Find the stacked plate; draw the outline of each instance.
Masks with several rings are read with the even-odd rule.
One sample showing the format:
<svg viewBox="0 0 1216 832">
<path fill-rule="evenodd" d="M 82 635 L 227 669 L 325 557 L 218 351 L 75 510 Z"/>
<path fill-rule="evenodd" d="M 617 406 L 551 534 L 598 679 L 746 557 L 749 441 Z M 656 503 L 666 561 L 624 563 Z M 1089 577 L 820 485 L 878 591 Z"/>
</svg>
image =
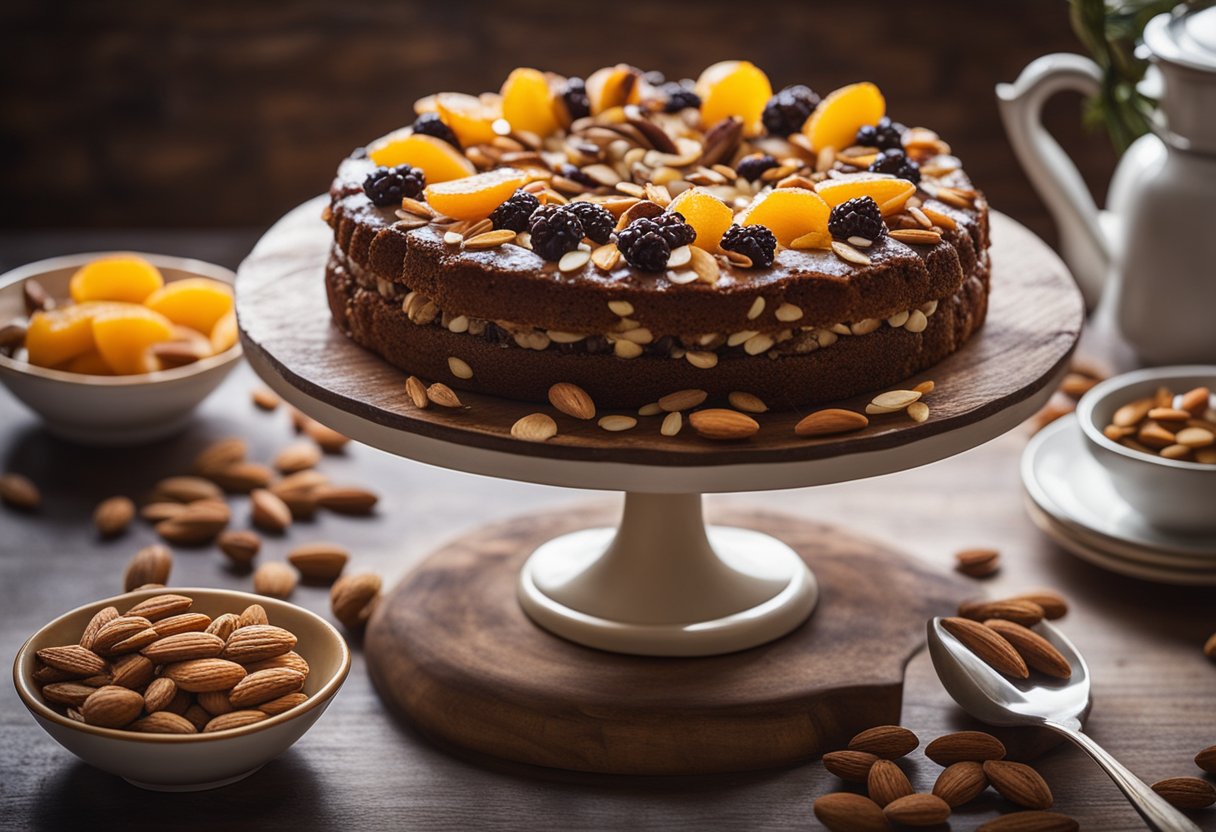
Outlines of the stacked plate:
<svg viewBox="0 0 1216 832">
<path fill-rule="evenodd" d="M 1054 421 L 1032 439 L 1022 455 L 1021 473 L 1031 519 L 1063 548 L 1090 563 L 1127 576 L 1175 585 L 1216 585 L 1216 536 L 1191 536 L 1163 531 L 1148 524 L 1114 490 L 1105 471 L 1090 455 L 1076 417 L 1070 415 Z"/>
</svg>

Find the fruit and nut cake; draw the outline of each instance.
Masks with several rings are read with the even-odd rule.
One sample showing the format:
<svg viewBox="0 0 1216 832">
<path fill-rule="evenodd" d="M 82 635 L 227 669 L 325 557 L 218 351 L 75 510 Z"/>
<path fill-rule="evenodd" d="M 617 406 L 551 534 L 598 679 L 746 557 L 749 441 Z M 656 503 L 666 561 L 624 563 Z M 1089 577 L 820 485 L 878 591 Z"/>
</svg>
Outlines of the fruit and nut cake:
<svg viewBox="0 0 1216 832">
<path fill-rule="evenodd" d="M 928 128 L 906 127 L 888 117 L 884 97 L 873 83 L 854 83 L 823 96 L 801 84 L 774 92 L 765 73 L 745 60 L 709 66 L 694 84 L 619 64 L 581 79 L 517 68 L 497 94 L 440 93 L 417 101 L 413 124 L 374 141 L 341 162 L 324 215 L 335 234 L 325 279 L 334 320 L 352 339 L 408 372 L 465 389 L 542 403 L 554 382 L 579 384 L 602 407 L 637 407 L 678 389 L 697 388 L 717 397 L 744 390 L 778 409 L 837 399 L 894 384 L 955 352 L 983 324 L 989 275 L 987 206 L 944 141 Z"/>
</svg>

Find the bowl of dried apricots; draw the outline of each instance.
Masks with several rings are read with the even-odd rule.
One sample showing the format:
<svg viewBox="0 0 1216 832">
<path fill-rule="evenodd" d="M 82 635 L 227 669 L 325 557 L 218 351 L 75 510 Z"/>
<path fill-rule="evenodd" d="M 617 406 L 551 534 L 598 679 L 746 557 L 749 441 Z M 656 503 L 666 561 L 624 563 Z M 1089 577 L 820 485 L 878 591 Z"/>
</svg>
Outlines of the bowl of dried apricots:
<svg viewBox="0 0 1216 832">
<path fill-rule="evenodd" d="M 180 257 L 122 252 L 69 255 L 31 263 L 0 276 L 0 379 L 15 397 L 41 416 L 50 432 L 89 445 L 131 445 L 156 440 L 182 429 L 199 403 L 220 384 L 241 358 L 233 301 L 233 272 L 220 266 Z"/>
</svg>

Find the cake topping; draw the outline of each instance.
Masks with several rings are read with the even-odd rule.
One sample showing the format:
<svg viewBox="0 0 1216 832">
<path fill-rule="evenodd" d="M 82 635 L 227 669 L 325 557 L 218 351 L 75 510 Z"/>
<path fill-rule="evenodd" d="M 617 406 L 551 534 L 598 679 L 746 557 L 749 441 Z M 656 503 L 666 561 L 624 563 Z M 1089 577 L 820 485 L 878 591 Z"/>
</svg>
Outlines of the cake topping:
<svg viewBox="0 0 1216 832">
<path fill-rule="evenodd" d="M 700 107 L 702 102 L 690 83 L 680 82 L 663 83 L 660 90 L 664 100 L 664 111 L 668 113 L 676 113 L 684 109 Z"/>
<path fill-rule="evenodd" d="M 564 106 L 571 121 L 584 118 L 590 116 L 590 105 L 587 94 L 584 80 L 579 77 L 569 77 L 565 82 L 559 94 L 560 99 Z"/>
<path fill-rule="evenodd" d="M 860 82 L 843 87 L 834 91 L 821 101 L 803 127 L 802 131 L 815 152 L 830 148 L 838 151 L 852 145 L 858 130 L 865 126 L 877 124 L 885 112 L 885 100 L 876 86 L 868 82 Z"/>
<path fill-rule="evenodd" d="M 586 233 L 577 214 L 563 206 L 555 205 L 542 205 L 531 215 L 530 222 L 531 243 L 533 251 L 546 260 L 559 261 L 565 253 L 577 249 Z"/>
<path fill-rule="evenodd" d="M 906 180 L 916 184 L 920 182 L 921 174 L 918 165 L 907 157 L 903 149 L 892 149 L 880 151 L 868 167 L 868 171 L 894 175 L 898 178 Z"/>
<path fill-rule="evenodd" d="M 878 239 L 886 230 L 878 204 L 869 196 L 863 196 L 845 201 L 832 209 L 828 223 L 828 229 L 833 237 L 844 240 L 854 237 L 858 237 L 871 241 Z"/>
<path fill-rule="evenodd" d="M 436 112 L 426 112 L 418 116 L 413 123 L 411 128 L 414 134 L 429 135 L 447 142 L 456 147 L 460 147 L 455 134 L 443 121 Z"/>
<path fill-rule="evenodd" d="M 672 249 L 689 245 L 697 238 L 697 232 L 686 221 L 683 215 L 677 212 L 668 211 L 653 218 L 653 222 L 660 227 L 660 231 Z"/>
<path fill-rule="evenodd" d="M 750 225 L 746 226 L 731 226 L 722 237 L 721 246 L 725 250 L 738 252 L 748 257 L 755 267 L 766 268 L 771 266 L 773 262 L 777 239 L 771 230 L 762 225 Z"/>
<path fill-rule="evenodd" d="M 594 242 L 601 245 L 609 242 L 617 222 L 610 212 L 598 205 L 588 202 L 576 202 L 568 203 L 567 209 L 575 213 L 582 225 L 586 236 Z"/>
<path fill-rule="evenodd" d="M 903 149 L 903 135 L 907 129 L 903 125 L 892 121 L 884 115 L 876 124 L 867 124 L 858 129 L 854 143 L 859 146 L 883 149 Z"/>
<path fill-rule="evenodd" d="M 507 167 L 433 185 L 425 189 L 426 201 L 436 212 L 461 220 L 477 220 L 485 218 L 498 206 L 527 183 L 527 176 L 521 171 Z"/>
<path fill-rule="evenodd" d="M 820 96 L 804 85 L 793 85 L 785 88 L 768 100 L 762 114 L 763 125 L 769 134 L 775 136 L 787 136 L 799 132 L 806 121 L 821 101 Z"/>
<path fill-rule="evenodd" d="M 514 194 L 496 208 L 490 215 L 490 219 L 495 229 L 507 229 L 517 232 L 528 232 L 530 215 L 541 205 L 538 199 L 534 194 L 518 189 Z"/>
<path fill-rule="evenodd" d="M 407 130 L 391 134 L 376 142 L 367 149 L 371 160 L 378 165 L 393 166 L 408 164 L 420 169 L 425 173 L 426 181 L 433 184 L 476 174 L 476 168 L 458 149 L 448 142 L 430 135 L 411 133 Z"/>
<path fill-rule="evenodd" d="M 755 153 L 741 159 L 735 166 L 736 174 L 751 182 L 757 181 L 765 171 L 778 167 L 780 163 L 773 156 L 763 153 Z"/>
<path fill-rule="evenodd" d="M 425 188 L 426 178 L 422 171 L 407 164 L 403 164 L 393 167 L 378 167 L 366 177 L 363 183 L 363 190 L 370 200 L 377 206 L 400 204 L 403 199 L 416 197 Z"/>
<path fill-rule="evenodd" d="M 642 218 L 632 222 L 618 234 L 618 246 L 623 256 L 630 265 L 644 271 L 662 271 L 666 268 L 671 251 L 671 246 L 662 226 L 653 219 Z"/>
<path fill-rule="evenodd" d="M 696 89 L 701 98 L 701 115 L 704 125 L 715 125 L 725 119 L 733 117 L 741 119 L 744 130 L 748 135 L 758 135 L 762 130 L 761 115 L 772 94 L 771 84 L 764 72 L 748 61 L 725 61 L 712 65 L 703 71 L 696 84 Z"/>
<path fill-rule="evenodd" d="M 552 96 L 548 78 L 538 70 L 530 68 L 518 68 L 510 73 L 502 88 L 502 116 L 514 130 L 525 131 L 544 137 L 557 131 L 560 125 L 552 103 Z"/>
<path fill-rule="evenodd" d="M 734 214 L 730 207 L 709 191 L 695 187 L 684 191 L 675 197 L 668 205 L 668 211 L 680 214 L 695 233 L 691 243 L 709 252 L 717 252 L 718 242 L 734 220 Z"/>
<path fill-rule="evenodd" d="M 823 246 L 826 247 L 829 207 L 825 200 L 815 192 L 801 188 L 777 188 L 760 195 L 738 218 L 741 226 L 762 225 L 768 228 L 782 245 L 790 246 L 797 240 L 811 234 L 824 238 Z M 812 247 L 805 242 L 800 247 Z"/>
</svg>

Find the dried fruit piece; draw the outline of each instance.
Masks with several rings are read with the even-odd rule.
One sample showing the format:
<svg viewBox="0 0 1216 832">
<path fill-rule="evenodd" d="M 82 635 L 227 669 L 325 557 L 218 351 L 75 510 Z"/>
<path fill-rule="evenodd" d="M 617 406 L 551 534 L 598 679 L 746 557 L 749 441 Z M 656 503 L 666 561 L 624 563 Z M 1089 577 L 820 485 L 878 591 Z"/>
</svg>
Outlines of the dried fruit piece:
<svg viewBox="0 0 1216 832">
<path fill-rule="evenodd" d="M 597 115 L 611 108 L 622 106 L 628 102 L 634 93 L 639 74 L 636 69 L 626 64 L 617 64 L 616 66 L 601 68 L 587 77 L 584 86 L 591 114 Z"/>
<path fill-rule="evenodd" d="M 480 97 L 459 93 L 446 92 L 435 95 L 436 108 L 442 120 L 449 126 L 464 147 L 492 142 L 495 137 L 494 122 L 503 116 L 501 102 L 495 97 Z"/>
<path fill-rule="evenodd" d="M 472 220 L 488 217 L 497 207 L 511 197 L 527 180 L 526 174 L 513 168 L 505 167 L 454 180 L 433 184 L 425 188 L 426 200 L 435 210 L 457 219 Z"/>
<path fill-rule="evenodd" d="M 762 225 L 770 229 L 782 245 L 788 246 L 796 239 L 811 234 L 827 234 L 830 205 L 815 192 L 800 188 L 776 188 L 757 197 L 738 217 L 739 226 Z"/>
<path fill-rule="evenodd" d="M 92 335 L 97 350 L 114 373 L 121 375 L 139 374 L 157 369 L 158 365 L 150 360 L 147 349 L 157 343 L 171 340 L 174 336 L 173 324 L 170 319 L 155 309 L 133 304 L 109 304 L 105 309 L 98 311 L 92 320 Z"/>
<path fill-rule="evenodd" d="M 476 174 L 476 168 L 459 150 L 447 142 L 429 135 L 414 134 L 407 129 L 389 135 L 368 146 L 368 157 L 378 165 L 391 167 L 406 164 L 419 168 L 425 173 L 426 181 L 432 185 Z"/>
<path fill-rule="evenodd" d="M 765 107 L 773 93 L 771 84 L 766 74 L 749 61 L 732 60 L 719 62 L 708 67 L 700 74 L 695 86 L 695 92 L 701 99 L 701 113 L 703 125 L 713 125 L 726 118 L 735 116 L 741 119 L 746 133 L 753 136 L 763 131 L 762 116 Z"/>
<path fill-rule="evenodd" d="M 556 131 L 560 126 L 554 111 L 553 96 L 547 77 L 539 70 L 521 67 L 514 70 L 509 74 L 501 89 L 502 103 L 502 117 L 511 125 L 512 129 L 530 132 L 543 138 Z"/>
<path fill-rule="evenodd" d="M 1009 801 L 1031 809 L 1049 809 L 1053 802 L 1053 798 L 1050 788 L 1037 771 L 1025 764 L 1002 760 L 990 760 L 982 763 L 984 773 L 997 791 Z"/>
<path fill-rule="evenodd" d="M 716 252 L 722 236 L 732 224 L 734 219 L 733 210 L 719 198 L 708 191 L 698 187 L 692 187 L 676 196 L 668 206 L 667 210 L 682 215 L 687 223 L 697 233 L 692 244 L 711 252 Z"/>
<path fill-rule="evenodd" d="M 827 148 L 838 150 L 851 146 L 859 129 L 864 126 L 877 124 L 885 114 L 885 101 L 877 86 L 869 82 L 860 82 L 837 89 L 823 98 L 803 126 L 802 131 L 809 141 L 812 151 L 816 153 Z"/>
<path fill-rule="evenodd" d="M 853 199 L 868 196 L 878 205 L 883 216 L 890 216 L 900 212 L 906 202 L 916 191 L 916 186 L 909 181 L 868 173 L 858 173 L 825 180 L 817 184 L 815 192 L 832 208 Z"/>
<path fill-rule="evenodd" d="M 233 294 L 231 286 L 218 280 L 197 277 L 175 281 L 166 285 L 146 299 L 145 304 L 148 308 L 158 312 L 174 323 L 189 327 L 201 333 L 210 333 L 219 320 L 233 309 Z"/>
<path fill-rule="evenodd" d="M 69 289 L 72 300 L 79 304 L 89 301 L 116 301 L 139 304 L 164 285 L 164 280 L 159 270 L 146 259 L 133 255 L 119 255 L 95 259 L 76 271 L 70 280 Z"/>
</svg>

